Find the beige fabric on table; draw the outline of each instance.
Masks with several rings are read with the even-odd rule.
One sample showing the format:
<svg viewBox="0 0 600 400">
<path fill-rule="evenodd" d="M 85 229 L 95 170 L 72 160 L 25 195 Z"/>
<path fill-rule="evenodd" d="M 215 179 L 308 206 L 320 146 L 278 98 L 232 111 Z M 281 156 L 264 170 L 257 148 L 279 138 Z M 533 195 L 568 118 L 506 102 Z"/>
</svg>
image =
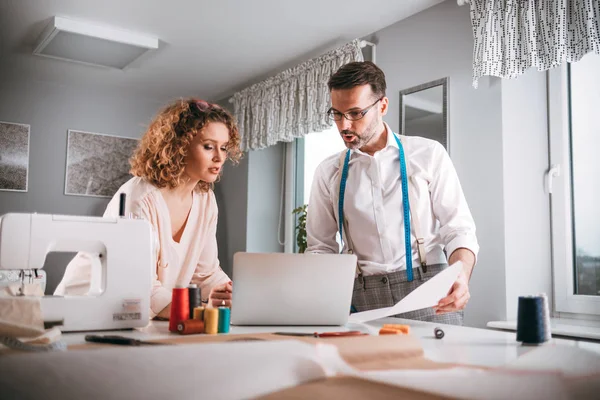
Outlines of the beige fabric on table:
<svg viewBox="0 0 600 400">
<path fill-rule="evenodd" d="M 14 284 L 0 289 L 0 337 L 17 338 L 30 345 L 47 345 L 55 342 L 59 340 L 61 336 L 60 328 L 54 327 L 45 331 L 41 306 L 41 298 L 44 294 L 39 284 Z M 25 294 L 20 296 L 21 291 Z"/>
<path fill-rule="evenodd" d="M 45 334 L 40 299 L 39 297 L 31 296 L 14 296 L 6 295 L 5 292 L 0 297 L 0 336 L 11 337 L 33 338 Z"/>
<path fill-rule="evenodd" d="M 41 297 L 45 295 L 40 285 L 36 283 L 30 284 L 25 284 L 16 283 L 0 288 L 0 296 L 18 296 L 22 295 L 27 296 L 32 296 Z"/>
</svg>

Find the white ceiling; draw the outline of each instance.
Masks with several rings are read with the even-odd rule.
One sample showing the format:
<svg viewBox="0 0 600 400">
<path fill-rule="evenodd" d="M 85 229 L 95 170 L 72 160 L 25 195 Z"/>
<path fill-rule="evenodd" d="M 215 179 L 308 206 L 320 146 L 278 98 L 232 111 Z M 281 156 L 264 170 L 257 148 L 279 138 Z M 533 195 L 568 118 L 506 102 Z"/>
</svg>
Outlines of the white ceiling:
<svg viewBox="0 0 600 400">
<path fill-rule="evenodd" d="M 194 95 L 213 100 L 221 99 L 246 86 L 355 38 L 367 35 L 438 3 L 442 0 L 150 0 L 0 0 L 0 77 L 4 79 L 30 79 L 57 82 L 62 84 L 113 87 L 138 92 L 161 101 L 182 96 Z M 127 70 L 114 70 L 50 59 L 32 55 L 33 44 L 50 19 L 56 15 L 111 26 L 157 37 L 162 41 L 159 50 L 138 60 Z"/>
</svg>

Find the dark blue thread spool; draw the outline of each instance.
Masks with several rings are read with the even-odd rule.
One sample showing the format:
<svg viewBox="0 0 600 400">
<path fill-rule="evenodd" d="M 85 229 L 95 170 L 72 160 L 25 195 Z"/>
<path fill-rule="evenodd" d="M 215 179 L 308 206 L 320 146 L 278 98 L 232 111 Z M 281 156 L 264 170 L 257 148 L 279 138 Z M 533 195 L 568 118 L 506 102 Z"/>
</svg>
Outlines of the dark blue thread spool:
<svg viewBox="0 0 600 400">
<path fill-rule="evenodd" d="M 518 300 L 517 335 L 517 341 L 521 342 L 525 345 L 539 345 L 548 341 L 551 337 L 549 315 L 547 297 L 544 295 L 536 296 L 520 296 Z"/>
</svg>

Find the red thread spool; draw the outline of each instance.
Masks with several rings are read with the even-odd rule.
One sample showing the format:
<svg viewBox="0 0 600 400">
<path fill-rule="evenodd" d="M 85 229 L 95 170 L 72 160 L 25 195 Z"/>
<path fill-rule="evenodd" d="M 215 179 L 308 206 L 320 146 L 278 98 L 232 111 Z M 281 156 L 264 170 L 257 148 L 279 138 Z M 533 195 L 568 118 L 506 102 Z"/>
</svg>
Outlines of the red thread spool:
<svg viewBox="0 0 600 400">
<path fill-rule="evenodd" d="M 177 326 L 177 330 L 180 334 L 184 335 L 191 334 L 199 334 L 204 333 L 204 322 L 197 320 L 189 320 L 180 322 Z"/>
<path fill-rule="evenodd" d="M 177 287 L 172 290 L 172 299 L 170 311 L 169 327 L 169 331 L 173 332 L 177 332 L 177 326 L 179 322 L 185 321 L 189 319 L 189 300 L 188 289 L 184 287 Z"/>
</svg>

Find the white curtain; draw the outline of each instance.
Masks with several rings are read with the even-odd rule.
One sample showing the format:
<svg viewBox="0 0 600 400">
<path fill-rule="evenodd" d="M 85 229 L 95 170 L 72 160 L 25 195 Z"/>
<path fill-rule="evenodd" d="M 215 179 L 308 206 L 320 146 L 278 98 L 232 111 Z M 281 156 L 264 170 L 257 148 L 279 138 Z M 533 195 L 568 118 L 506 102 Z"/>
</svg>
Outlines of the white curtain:
<svg viewBox="0 0 600 400">
<path fill-rule="evenodd" d="M 341 66 L 349 62 L 363 60 L 359 40 L 354 41 L 329 52 L 319 57 L 312 59 L 234 94 L 230 100 L 234 106 L 234 112 L 242 139 L 241 146 L 243 150 L 261 149 L 281 142 L 290 142 L 309 133 L 322 131 L 332 126 L 325 113 L 330 106 L 329 93 L 327 87 L 327 80 Z"/>
<path fill-rule="evenodd" d="M 535 67 L 540 71 L 555 67 L 565 62 L 576 62 L 587 53 L 592 52 L 600 53 L 600 0 L 469 0 L 474 37 L 473 72 L 473 87 L 477 87 L 478 77 L 489 75 L 504 78 L 513 78 L 523 73 L 530 67 Z M 467 1 L 459 0 L 459 4 Z"/>
</svg>

